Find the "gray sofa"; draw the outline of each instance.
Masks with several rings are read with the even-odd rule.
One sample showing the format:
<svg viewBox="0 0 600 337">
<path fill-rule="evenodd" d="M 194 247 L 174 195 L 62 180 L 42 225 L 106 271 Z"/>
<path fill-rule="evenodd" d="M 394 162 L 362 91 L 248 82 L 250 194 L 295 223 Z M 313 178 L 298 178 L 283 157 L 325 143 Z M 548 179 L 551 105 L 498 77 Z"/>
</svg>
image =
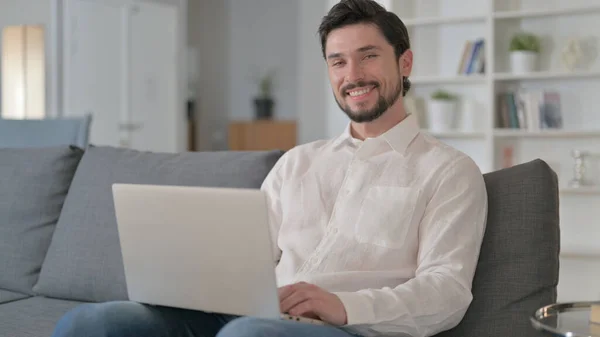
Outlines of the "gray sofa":
<svg viewBox="0 0 600 337">
<path fill-rule="evenodd" d="M 161 154 L 106 147 L 90 147 L 85 150 L 67 146 L 61 147 L 15 149 L 0 149 L 0 337 L 38 337 L 49 336 L 56 322 L 65 312 L 83 302 L 97 302 L 127 299 L 127 295 L 111 193 L 111 185 L 118 182 L 181 185 L 258 188 L 268 172 L 282 154 L 278 151 L 262 152 L 221 152 Z M 558 277 L 559 233 L 558 198 L 556 174 L 542 161 L 535 161 L 485 175 L 489 196 L 489 218 L 479 264 L 473 286 L 474 300 L 462 322 L 455 329 L 445 332 L 440 336 L 480 337 L 537 336 L 539 332 L 534 331 L 528 319 L 536 308 L 555 302 Z"/>
</svg>

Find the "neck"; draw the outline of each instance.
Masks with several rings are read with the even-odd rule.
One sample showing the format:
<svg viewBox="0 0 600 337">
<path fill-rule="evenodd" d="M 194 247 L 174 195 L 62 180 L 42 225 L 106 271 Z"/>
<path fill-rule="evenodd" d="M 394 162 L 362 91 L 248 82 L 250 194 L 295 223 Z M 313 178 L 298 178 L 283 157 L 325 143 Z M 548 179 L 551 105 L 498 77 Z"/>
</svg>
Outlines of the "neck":
<svg viewBox="0 0 600 337">
<path fill-rule="evenodd" d="M 379 136 L 395 126 L 407 117 L 407 113 L 404 107 L 402 98 L 399 98 L 385 113 L 375 120 L 369 122 L 361 123 L 351 122 L 351 133 L 353 137 L 362 140 L 369 138 L 374 138 Z"/>
</svg>

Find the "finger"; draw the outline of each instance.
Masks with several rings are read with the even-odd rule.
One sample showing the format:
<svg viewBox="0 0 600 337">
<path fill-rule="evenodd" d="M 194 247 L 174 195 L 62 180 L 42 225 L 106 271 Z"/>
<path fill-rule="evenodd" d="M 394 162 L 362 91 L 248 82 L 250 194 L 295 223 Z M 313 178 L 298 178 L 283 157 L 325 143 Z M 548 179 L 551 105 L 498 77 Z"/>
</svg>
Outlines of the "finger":
<svg viewBox="0 0 600 337">
<path fill-rule="evenodd" d="M 290 309 L 303 302 L 312 298 L 316 295 L 309 290 L 305 289 L 300 289 L 294 292 L 289 296 L 284 299 L 284 300 L 280 302 L 280 310 L 284 313 L 289 312 Z"/>
<path fill-rule="evenodd" d="M 310 286 L 310 285 L 304 282 L 300 282 L 298 283 L 292 284 L 284 286 L 278 289 L 278 295 L 280 302 L 284 300 L 293 293 L 298 290 L 305 287 Z"/>
<path fill-rule="evenodd" d="M 288 297 L 293 291 L 293 285 L 285 285 L 287 286 L 280 287 L 278 290 L 278 295 L 280 302 L 284 299 Z"/>
<path fill-rule="evenodd" d="M 300 316 L 314 318 L 318 318 L 320 317 L 318 305 L 319 301 L 313 299 L 309 299 L 298 304 L 294 307 L 290 309 L 289 314 L 295 316 Z"/>
</svg>

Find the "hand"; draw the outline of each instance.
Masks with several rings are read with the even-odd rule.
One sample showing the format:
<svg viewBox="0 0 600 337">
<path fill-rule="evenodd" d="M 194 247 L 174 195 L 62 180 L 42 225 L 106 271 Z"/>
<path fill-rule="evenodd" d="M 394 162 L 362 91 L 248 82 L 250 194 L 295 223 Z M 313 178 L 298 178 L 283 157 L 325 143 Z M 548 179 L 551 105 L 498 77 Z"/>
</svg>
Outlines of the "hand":
<svg viewBox="0 0 600 337">
<path fill-rule="evenodd" d="M 279 288 L 280 309 L 282 313 L 286 313 L 291 315 L 319 319 L 325 322 L 335 325 L 343 325 L 347 324 L 347 314 L 344 306 L 340 299 L 336 295 L 322 289 L 315 285 L 302 282 L 289 285 Z"/>
</svg>

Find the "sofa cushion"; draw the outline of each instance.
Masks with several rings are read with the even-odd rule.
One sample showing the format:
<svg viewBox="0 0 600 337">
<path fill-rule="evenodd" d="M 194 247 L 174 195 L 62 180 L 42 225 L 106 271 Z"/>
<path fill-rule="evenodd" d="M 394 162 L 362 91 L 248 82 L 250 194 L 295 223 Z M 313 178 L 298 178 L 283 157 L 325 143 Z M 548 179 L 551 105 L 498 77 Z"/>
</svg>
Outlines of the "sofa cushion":
<svg viewBox="0 0 600 337">
<path fill-rule="evenodd" d="M 40 297 L 33 297 L 1 305 L 0 306 L 0 336 L 5 337 L 46 337 L 51 336 L 56 324 L 65 313 L 81 303 L 76 302 L 51 299 Z"/>
<path fill-rule="evenodd" d="M 33 294 L 32 288 L 36 282 L 56 224 L 76 168 L 82 155 L 82 150 L 74 147 L 62 146 L 42 148 L 0 148 L 0 288 L 27 294 Z"/>
<path fill-rule="evenodd" d="M 0 304 L 1 304 L 18 300 L 23 299 L 29 297 L 29 295 L 14 292 L 6 290 L 0 289 Z"/>
<path fill-rule="evenodd" d="M 488 193 L 489 203 L 487 226 L 473 284 L 473 300 L 462 322 L 455 328 L 439 335 L 445 337 L 461 337 L 480 336 L 495 337 L 518 336 L 544 336 L 539 332 L 534 330 L 529 320 L 536 309 L 555 302 L 559 273 L 559 259 L 560 241 L 558 185 L 556 173 L 543 161 L 535 160 L 530 162 L 484 175 Z"/>
<path fill-rule="evenodd" d="M 50 297 L 93 302 L 127 299 L 127 294 L 112 195 L 112 184 L 117 183 L 222 187 L 259 188 L 267 174 L 281 155 L 281 151 L 263 152 L 214 152 L 173 154 L 142 152 L 126 149 L 103 147 L 91 147 L 86 150 L 77 171 L 54 235 L 38 283 L 34 289 L 40 294 Z"/>
</svg>

